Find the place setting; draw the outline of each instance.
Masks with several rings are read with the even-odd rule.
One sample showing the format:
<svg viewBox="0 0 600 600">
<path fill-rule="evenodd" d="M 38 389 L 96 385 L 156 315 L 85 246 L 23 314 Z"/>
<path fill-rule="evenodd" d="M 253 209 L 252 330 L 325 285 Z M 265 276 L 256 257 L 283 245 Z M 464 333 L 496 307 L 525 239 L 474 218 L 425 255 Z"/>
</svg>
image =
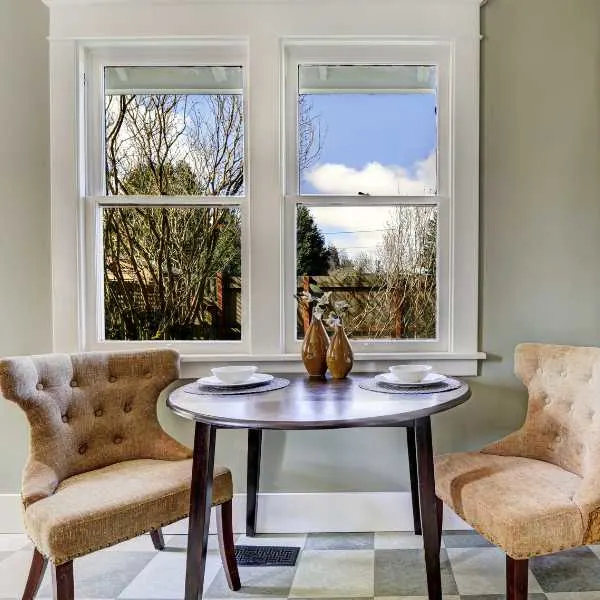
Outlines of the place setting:
<svg viewBox="0 0 600 600">
<path fill-rule="evenodd" d="M 285 388 L 291 383 L 288 379 L 277 377 L 267 373 L 260 373 L 256 365 L 231 365 L 229 366 L 216 367 L 211 369 L 212 375 L 200 378 L 194 382 L 184 386 L 185 391 L 200 395 L 230 395 L 260 393 Z"/>
<path fill-rule="evenodd" d="M 359 387 L 366 390 L 390 394 L 424 394 L 436 392 L 444 392 L 457 389 L 463 384 L 458 380 L 447 376 L 443 374 L 434 372 L 432 365 L 420 364 L 401 364 L 390 366 L 387 372 L 377 374 L 372 378 L 359 383 Z"/>
</svg>

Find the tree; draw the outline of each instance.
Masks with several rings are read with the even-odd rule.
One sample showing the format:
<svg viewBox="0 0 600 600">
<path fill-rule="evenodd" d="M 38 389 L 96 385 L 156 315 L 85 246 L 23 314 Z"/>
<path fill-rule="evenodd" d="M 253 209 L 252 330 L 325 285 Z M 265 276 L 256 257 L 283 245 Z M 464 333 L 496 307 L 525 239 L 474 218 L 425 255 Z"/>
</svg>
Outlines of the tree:
<svg viewBox="0 0 600 600">
<path fill-rule="evenodd" d="M 329 272 L 331 252 L 326 246 L 324 236 L 316 224 L 307 206 L 299 205 L 297 209 L 297 275 L 310 275 L 314 276 L 325 275 Z"/>
<path fill-rule="evenodd" d="M 210 307 L 215 306 L 214 279 L 218 272 L 240 275 L 240 226 L 238 208 L 223 206 L 131 206 L 104 209 L 105 315 L 106 337 L 110 339 L 204 339 L 218 336 Z M 242 125 L 240 99 L 233 95 L 201 97 L 191 101 L 186 96 L 166 95 L 109 96 L 106 108 L 107 135 L 106 140 L 106 181 L 109 194 L 181 196 L 190 195 L 236 195 L 243 187 Z M 226 337 L 239 338 L 240 331 L 223 332 Z"/>
<path fill-rule="evenodd" d="M 104 209 L 104 269 L 105 335 L 107 339 L 210 339 L 218 336 L 239 339 L 240 327 L 218 332 L 215 313 L 222 310 L 215 285 L 217 272 L 239 278 L 241 263 L 241 234 L 239 209 L 231 206 L 174 206 L 134 205 Z M 107 96 L 105 108 L 106 134 L 106 186 L 108 195 L 188 196 L 234 196 L 244 192 L 243 111 L 241 97 L 231 94 L 192 96 L 168 94 L 127 94 Z M 304 168 L 317 158 L 320 148 L 318 122 L 307 100 L 302 103 L 300 126 L 301 136 L 300 167 Z M 314 237 L 315 231 L 309 227 L 306 234 Z"/>
</svg>

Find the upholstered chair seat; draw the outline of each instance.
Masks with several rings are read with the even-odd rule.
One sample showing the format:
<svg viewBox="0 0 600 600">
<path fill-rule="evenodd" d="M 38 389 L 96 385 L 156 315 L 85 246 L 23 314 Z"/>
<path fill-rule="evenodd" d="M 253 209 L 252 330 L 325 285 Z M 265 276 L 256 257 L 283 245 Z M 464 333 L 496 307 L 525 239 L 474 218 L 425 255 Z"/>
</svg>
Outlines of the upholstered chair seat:
<svg viewBox="0 0 600 600">
<path fill-rule="evenodd" d="M 23 599 L 30 600 L 35 596 L 48 561 L 52 562 L 55 599 L 70 600 L 73 596 L 73 559 L 150 531 L 156 549 L 164 548 L 161 527 L 186 517 L 189 513 L 192 466 L 191 451 L 164 432 L 157 419 L 156 406 L 159 393 L 179 378 L 179 355 L 172 350 L 152 350 L 141 352 L 62 354 L 7 358 L 0 362 L 0 392 L 24 410 L 30 425 L 30 455 L 23 472 L 22 497 L 25 528 L 36 549 Z M 223 466 L 214 470 L 213 505 L 217 506 L 220 548 L 228 581 L 233 590 L 240 587 L 233 546 L 231 506 L 233 491 L 231 473 Z"/>
<path fill-rule="evenodd" d="M 53 494 L 29 506 L 24 514 L 25 527 L 36 548 L 54 563 L 59 564 L 134 537 L 184 518 L 189 513 L 191 470 L 191 459 L 176 461 L 141 459 L 121 462 L 99 469 L 73 476 L 61 482 Z M 213 487 L 213 505 L 219 505 L 232 499 L 232 479 L 228 469 L 219 466 L 215 471 Z"/>
<path fill-rule="evenodd" d="M 591 348 L 536 344 L 521 344 L 515 350 L 515 371 L 529 390 L 528 410 L 525 422 L 519 430 L 477 452 L 465 452 L 438 456 L 435 461 L 436 493 L 440 501 L 439 508 L 446 504 L 483 536 L 503 550 L 507 556 L 507 600 L 525 600 L 527 596 L 527 572 L 528 558 L 597 542 L 600 538 L 600 391 L 600 348 Z"/>
</svg>

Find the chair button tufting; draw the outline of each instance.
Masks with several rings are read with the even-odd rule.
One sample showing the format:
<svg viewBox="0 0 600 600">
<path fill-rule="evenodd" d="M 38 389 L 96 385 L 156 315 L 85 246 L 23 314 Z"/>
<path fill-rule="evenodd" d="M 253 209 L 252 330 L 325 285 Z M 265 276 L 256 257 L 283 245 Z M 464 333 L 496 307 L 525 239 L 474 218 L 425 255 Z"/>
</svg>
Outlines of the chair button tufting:
<svg viewBox="0 0 600 600">
<path fill-rule="evenodd" d="M 567 378 L 567 373 L 566 371 L 562 371 L 561 373 L 561 377 L 565 378 L 566 376 Z"/>
<path fill-rule="evenodd" d="M 78 449 L 79 454 L 82 455 L 86 453 L 88 448 L 88 444 L 84 443 L 80 445 Z"/>
<path fill-rule="evenodd" d="M 110 376 L 109 378 L 109 382 L 113 383 L 116 382 L 117 378 L 114 376 Z"/>
<path fill-rule="evenodd" d="M 113 439 L 114 444 L 118 444 L 117 445 L 122 443 L 123 439 L 122 437 L 117 435 Z"/>
<path fill-rule="evenodd" d="M 102 408 L 98 408 L 94 411 L 94 415 L 97 417 L 99 417 L 103 416 L 104 412 Z"/>
<path fill-rule="evenodd" d="M 150 378 L 152 377 L 152 373 L 150 371 L 146 371 L 144 374 L 144 375 L 146 378 Z"/>
<path fill-rule="evenodd" d="M 123 408 L 124 412 L 127 413 L 131 412 L 132 408 L 131 404 L 130 403 L 126 403 Z"/>
<path fill-rule="evenodd" d="M 62 415 L 61 419 L 63 423 L 67 423 L 69 422 L 69 418 L 68 414 L 63 414 L 65 415 Z"/>
<path fill-rule="evenodd" d="M 44 387 L 42 383 L 39 383 L 36 385 L 36 389 L 39 390 L 45 389 L 44 388 Z"/>
<path fill-rule="evenodd" d="M 78 382 L 76 380 L 73 380 L 70 382 L 70 386 L 73 388 L 78 387 Z"/>
</svg>

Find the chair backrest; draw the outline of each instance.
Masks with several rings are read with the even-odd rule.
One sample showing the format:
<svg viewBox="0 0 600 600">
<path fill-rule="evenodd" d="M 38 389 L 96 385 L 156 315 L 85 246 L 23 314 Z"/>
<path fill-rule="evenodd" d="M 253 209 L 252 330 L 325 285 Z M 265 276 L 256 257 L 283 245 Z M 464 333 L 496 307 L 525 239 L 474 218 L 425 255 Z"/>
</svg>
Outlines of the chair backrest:
<svg viewBox="0 0 600 600">
<path fill-rule="evenodd" d="M 59 483 L 67 477 L 126 460 L 143 458 L 175 460 L 190 457 L 189 450 L 167 435 L 158 424 L 156 405 L 159 393 L 179 376 L 179 358 L 176 352 L 169 350 L 150 350 L 139 352 L 56 354 L 5 358 L 0 363 L 0 393 L 24 409 L 30 425 L 30 455 L 23 474 L 23 500 L 26 506 L 53 493 Z"/>
<path fill-rule="evenodd" d="M 515 372 L 527 387 L 529 392 L 528 412 L 525 423 L 518 433 L 522 455 L 550 462 L 583 477 L 595 469 L 598 457 L 594 450 L 600 442 L 600 348 L 565 346 L 527 343 L 517 346 L 515 353 Z"/>
</svg>

